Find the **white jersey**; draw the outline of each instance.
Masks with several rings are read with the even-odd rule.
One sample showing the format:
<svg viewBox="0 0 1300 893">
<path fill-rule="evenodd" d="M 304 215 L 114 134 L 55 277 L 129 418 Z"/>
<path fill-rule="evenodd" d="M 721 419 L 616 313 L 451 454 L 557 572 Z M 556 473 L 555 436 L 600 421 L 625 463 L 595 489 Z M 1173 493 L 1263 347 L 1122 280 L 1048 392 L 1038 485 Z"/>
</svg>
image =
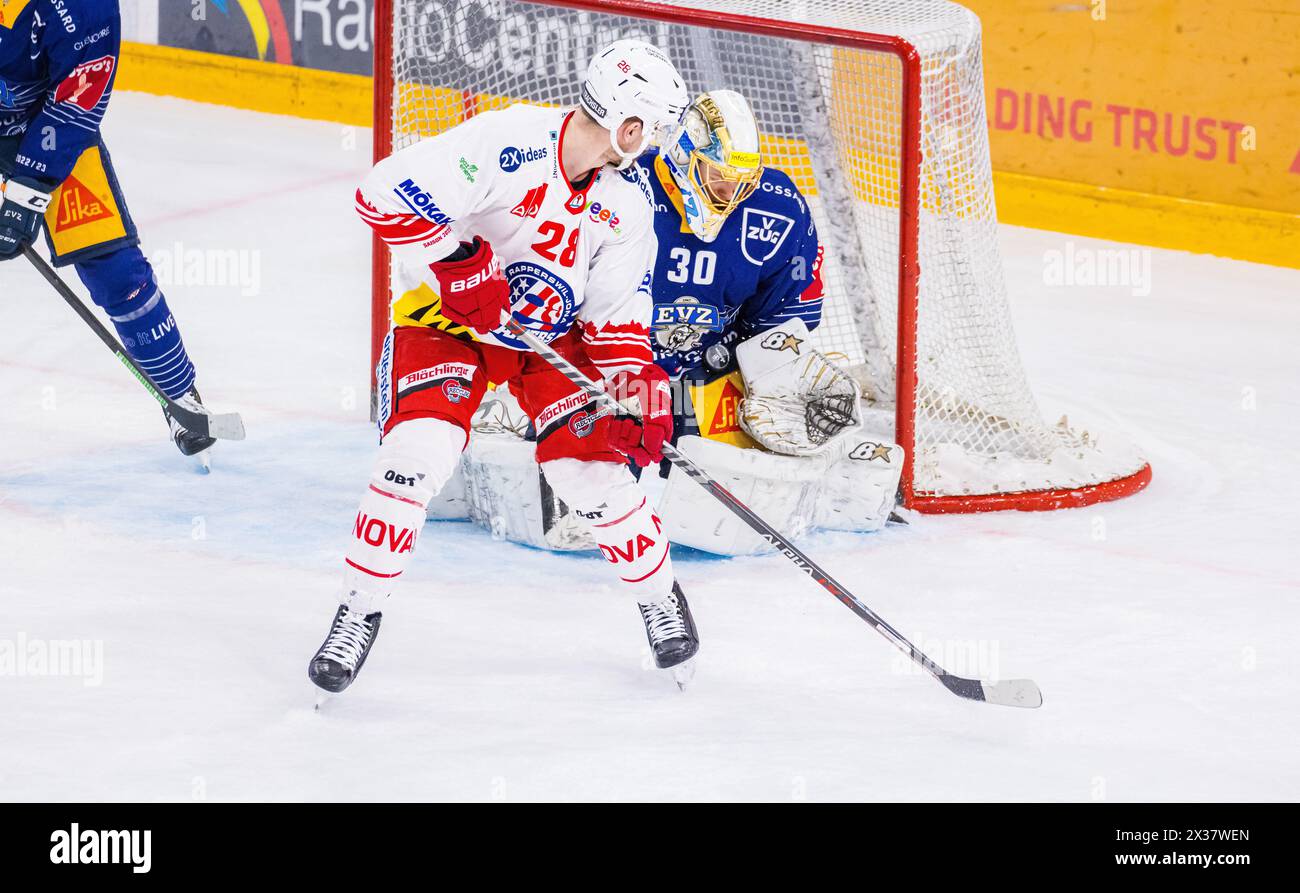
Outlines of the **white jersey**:
<svg viewBox="0 0 1300 893">
<path fill-rule="evenodd" d="M 429 265 L 450 256 L 460 242 L 479 236 L 490 244 L 511 287 L 513 318 L 547 342 L 579 325 L 588 354 L 606 378 L 622 370 L 636 371 L 650 362 L 651 287 L 656 248 L 650 187 L 638 165 L 620 173 L 613 165 L 600 168 L 583 189 L 575 192 L 562 171 L 561 146 L 572 112 L 519 104 L 479 114 L 453 129 L 403 149 L 377 164 L 358 191 L 358 210 L 402 261 L 404 281 L 394 305 L 395 324 L 434 326 L 463 337 L 520 350 L 526 348 L 502 329 L 483 335 L 453 324 L 438 313 L 441 303 Z"/>
</svg>

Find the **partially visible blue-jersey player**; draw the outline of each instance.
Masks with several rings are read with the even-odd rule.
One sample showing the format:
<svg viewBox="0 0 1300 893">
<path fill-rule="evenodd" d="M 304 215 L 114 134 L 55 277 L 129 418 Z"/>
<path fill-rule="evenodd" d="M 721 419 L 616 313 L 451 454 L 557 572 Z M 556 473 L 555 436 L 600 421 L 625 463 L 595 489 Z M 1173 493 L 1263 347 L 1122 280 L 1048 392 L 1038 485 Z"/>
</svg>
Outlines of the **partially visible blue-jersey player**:
<svg viewBox="0 0 1300 893">
<path fill-rule="evenodd" d="M 95 303 L 109 315 L 127 351 L 170 398 L 189 409 L 204 412 L 194 382 L 195 372 L 171 312 L 146 259 L 99 129 L 112 93 L 118 62 L 121 33 L 119 0 L 0 0 L 0 180 L 4 189 L 0 215 L 0 261 L 12 260 L 44 230 L 55 267 L 73 265 Z M 172 438 L 184 455 L 200 455 L 212 445 L 212 439 L 187 432 L 168 416 Z"/>
<path fill-rule="evenodd" d="M 688 386 L 705 385 L 740 368 L 748 393 L 734 424 L 773 452 L 801 455 L 817 452 L 832 437 L 857 424 L 857 387 L 810 345 L 809 334 L 822 321 L 823 287 L 820 271 L 822 253 L 809 205 L 787 173 L 763 164 L 759 131 L 753 112 L 743 95 L 728 89 L 701 94 L 688 111 L 675 141 L 640 160 L 649 175 L 656 207 L 655 227 L 659 243 L 653 286 L 654 306 L 652 345 L 659 365 L 674 379 Z M 770 379 L 772 364 L 785 370 L 782 386 L 807 398 L 795 408 L 798 419 L 773 420 L 755 415 L 768 395 L 742 360 L 742 344 Z M 699 433 L 699 419 L 687 396 L 709 394 L 696 387 L 678 387 L 679 434 Z M 788 332 L 777 348 L 760 349 L 765 335 Z M 719 407 L 710 405 L 704 414 L 715 417 Z"/>
<path fill-rule="evenodd" d="M 807 202 L 786 172 L 763 165 L 754 113 L 739 92 L 716 90 L 699 96 L 689 111 L 675 143 L 641 158 L 654 192 L 659 249 L 654 278 L 656 361 L 674 378 L 702 382 L 735 368 L 734 346 L 742 340 L 798 317 L 811 331 L 821 322 L 822 292 L 818 235 Z"/>
<path fill-rule="evenodd" d="M 755 115 L 745 97 L 733 90 L 715 90 L 700 95 L 686 113 L 676 138 L 657 152 L 640 158 L 653 190 L 658 251 L 653 282 L 652 346 L 658 363 L 674 381 L 677 444 L 761 514 L 789 534 L 816 526 L 869 531 L 883 525 L 892 510 L 903 459 L 901 447 L 861 433 L 860 386 L 815 346 L 809 334 L 821 324 L 823 307 L 822 250 L 808 202 L 787 173 L 765 164 Z M 668 482 L 658 505 L 675 541 L 713 552 L 736 555 L 759 547 L 756 536 L 678 471 L 664 466 Z"/>
</svg>

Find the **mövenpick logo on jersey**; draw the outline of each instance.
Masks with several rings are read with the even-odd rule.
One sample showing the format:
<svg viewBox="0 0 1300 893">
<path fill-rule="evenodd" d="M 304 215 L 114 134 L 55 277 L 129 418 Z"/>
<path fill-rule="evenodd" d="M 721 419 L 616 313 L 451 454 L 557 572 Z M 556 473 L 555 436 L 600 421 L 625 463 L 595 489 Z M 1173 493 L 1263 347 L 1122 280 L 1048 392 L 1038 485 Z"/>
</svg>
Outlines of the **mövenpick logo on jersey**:
<svg viewBox="0 0 1300 893">
<path fill-rule="evenodd" d="M 471 381 L 478 368 L 470 364 L 453 362 L 447 362 L 413 372 L 399 378 L 397 385 L 398 396 L 402 396 L 409 391 L 449 378 L 461 379 L 467 382 Z"/>
</svg>

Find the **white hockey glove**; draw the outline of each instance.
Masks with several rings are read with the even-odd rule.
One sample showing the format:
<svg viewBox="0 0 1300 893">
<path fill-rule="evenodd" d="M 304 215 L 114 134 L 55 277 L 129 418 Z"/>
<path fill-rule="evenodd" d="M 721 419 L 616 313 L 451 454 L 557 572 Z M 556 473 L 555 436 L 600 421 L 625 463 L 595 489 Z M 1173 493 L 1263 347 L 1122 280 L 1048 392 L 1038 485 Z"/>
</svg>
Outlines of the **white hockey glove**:
<svg viewBox="0 0 1300 893">
<path fill-rule="evenodd" d="M 845 444 L 861 427 L 860 386 L 812 346 L 808 329 L 803 320 L 795 319 L 744 341 L 737 349 L 737 358 L 748 392 L 739 409 L 741 427 L 754 439 L 772 452 L 797 456 L 817 455 Z"/>
</svg>

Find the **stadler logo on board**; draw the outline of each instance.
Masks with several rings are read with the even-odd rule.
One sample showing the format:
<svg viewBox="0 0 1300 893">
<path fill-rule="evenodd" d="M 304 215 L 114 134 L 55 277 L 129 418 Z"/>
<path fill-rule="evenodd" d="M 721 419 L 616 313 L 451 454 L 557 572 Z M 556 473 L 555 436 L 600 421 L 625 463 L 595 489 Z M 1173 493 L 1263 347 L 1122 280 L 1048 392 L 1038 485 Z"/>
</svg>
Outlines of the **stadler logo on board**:
<svg viewBox="0 0 1300 893">
<path fill-rule="evenodd" d="M 499 164 L 503 171 L 511 173 L 519 169 L 523 164 L 544 159 L 548 156 L 548 151 L 545 147 L 520 149 L 515 147 L 506 147 L 500 152 Z"/>
</svg>

